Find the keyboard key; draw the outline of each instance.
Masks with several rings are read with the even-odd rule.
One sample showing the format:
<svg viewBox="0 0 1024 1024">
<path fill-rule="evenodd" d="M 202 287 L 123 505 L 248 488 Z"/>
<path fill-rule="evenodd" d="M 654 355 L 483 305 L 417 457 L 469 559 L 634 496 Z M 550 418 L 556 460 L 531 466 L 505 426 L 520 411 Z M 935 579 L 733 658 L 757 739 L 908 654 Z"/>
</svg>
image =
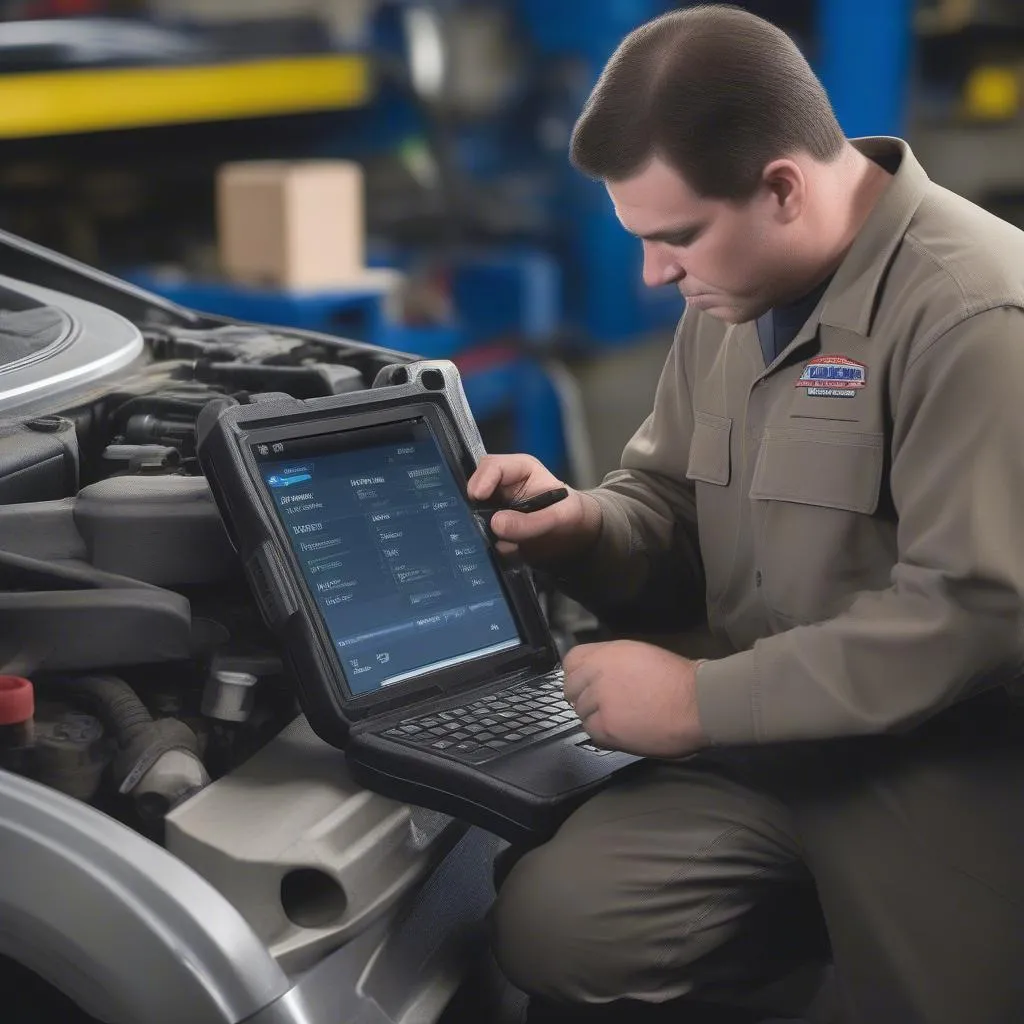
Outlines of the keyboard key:
<svg viewBox="0 0 1024 1024">
<path fill-rule="evenodd" d="M 564 698 L 563 675 L 559 672 L 541 680 L 520 684 L 513 688 L 480 698 L 467 705 L 414 718 L 389 729 L 385 735 L 412 743 L 425 749 L 453 752 L 476 764 L 515 744 L 525 742 L 540 734 L 567 730 L 579 724 L 576 713 Z"/>
</svg>

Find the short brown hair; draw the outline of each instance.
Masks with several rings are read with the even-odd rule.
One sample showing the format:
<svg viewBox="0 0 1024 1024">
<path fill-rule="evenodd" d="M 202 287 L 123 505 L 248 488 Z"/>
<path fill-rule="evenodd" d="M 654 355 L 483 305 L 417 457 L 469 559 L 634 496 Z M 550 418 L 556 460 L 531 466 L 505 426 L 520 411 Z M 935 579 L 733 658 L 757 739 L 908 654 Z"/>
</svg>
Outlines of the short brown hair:
<svg viewBox="0 0 1024 1024">
<path fill-rule="evenodd" d="M 571 157 L 574 166 L 590 177 L 615 182 L 638 174 L 655 154 L 680 172 L 691 188 L 704 197 L 741 201 L 752 197 L 768 162 L 801 151 L 825 162 L 837 158 L 845 141 L 825 90 L 794 43 L 780 28 L 742 9 L 721 5 L 703 5 L 667 14 L 640 27 L 626 37 L 607 64 L 587 102 L 572 134 Z"/>
</svg>

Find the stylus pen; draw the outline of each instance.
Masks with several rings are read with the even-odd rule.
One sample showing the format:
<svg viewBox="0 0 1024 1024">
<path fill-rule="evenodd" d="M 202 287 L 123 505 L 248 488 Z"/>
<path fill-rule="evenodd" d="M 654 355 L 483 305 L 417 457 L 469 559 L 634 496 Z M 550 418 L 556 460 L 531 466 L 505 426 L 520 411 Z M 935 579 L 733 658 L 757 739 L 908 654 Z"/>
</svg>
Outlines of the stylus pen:
<svg viewBox="0 0 1024 1024">
<path fill-rule="evenodd" d="M 549 507 L 568 497 L 568 489 L 562 486 L 545 491 L 524 499 L 494 506 L 477 506 L 474 511 L 492 515 L 496 512 L 506 510 L 527 513 L 538 511 Z"/>
</svg>

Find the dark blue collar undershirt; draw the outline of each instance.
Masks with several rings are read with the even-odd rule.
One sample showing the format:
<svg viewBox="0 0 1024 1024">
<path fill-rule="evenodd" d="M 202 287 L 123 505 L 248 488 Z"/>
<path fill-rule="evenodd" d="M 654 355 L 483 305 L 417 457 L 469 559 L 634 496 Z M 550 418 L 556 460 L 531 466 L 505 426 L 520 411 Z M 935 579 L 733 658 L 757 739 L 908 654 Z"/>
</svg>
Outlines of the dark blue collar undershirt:
<svg viewBox="0 0 1024 1024">
<path fill-rule="evenodd" d="M 772 364 L 781 352 L 787 347 L 800 331 L 831 281 L 831 275 L 808 294 L 792 303 L 770 309 L 756 320 L 757 332 L 766 367 Z"/>
</svg>

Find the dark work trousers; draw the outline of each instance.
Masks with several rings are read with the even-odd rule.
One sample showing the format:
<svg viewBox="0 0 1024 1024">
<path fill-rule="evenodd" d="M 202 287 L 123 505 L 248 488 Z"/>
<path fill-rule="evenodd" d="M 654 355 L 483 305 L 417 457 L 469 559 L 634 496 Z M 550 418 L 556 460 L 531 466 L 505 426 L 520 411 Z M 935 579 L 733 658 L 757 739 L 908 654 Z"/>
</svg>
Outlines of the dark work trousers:
<svg viewBox="0 0 1024 1024">
<path fill-rule="evenodd" d="M 1000 690 L 963 704 L 902 735 L 709 752 L 681 762 L 646 763 L 599 794 L 573 814 L 550 842 L 526 853 L 515 863 L 499 892 L 491 919 L 495 955 L 512 983 L 546 1000 L 578 1005 L 634 1000 L 654 1003 L 687 998 L 763 1009 L 766 1015 L 797 1015 L 809 993 L 784 982 L 817 958 L 833 957 L 843 1020 L 856 1024 L 1024 1024 L 1024 711 Z"/>
</svg>

